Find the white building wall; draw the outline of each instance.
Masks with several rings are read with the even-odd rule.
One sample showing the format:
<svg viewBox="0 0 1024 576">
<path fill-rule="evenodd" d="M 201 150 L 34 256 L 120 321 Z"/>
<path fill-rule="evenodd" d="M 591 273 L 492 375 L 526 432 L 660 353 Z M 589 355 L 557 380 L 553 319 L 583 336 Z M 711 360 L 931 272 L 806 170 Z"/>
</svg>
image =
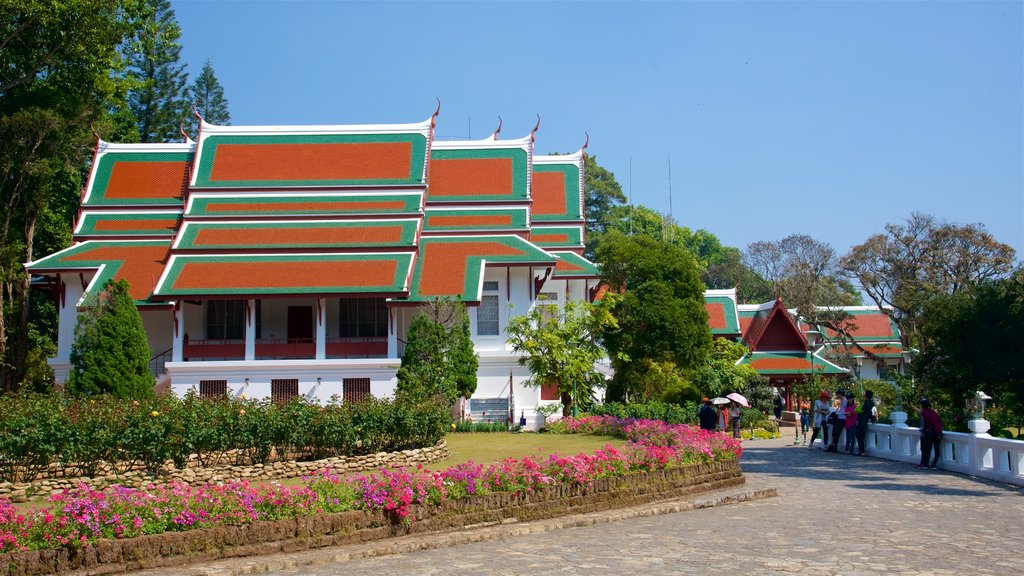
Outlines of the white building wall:
<svg viewBox="0 0 1024 576">
<path fill-rule="evenodd" d="M 151 357 L 171 349 L 173 338 L 173 311 L 165 309 L 158 310 L 140 310 L 144 328 L 146 332 L 150 350 Z"/>
</svg>

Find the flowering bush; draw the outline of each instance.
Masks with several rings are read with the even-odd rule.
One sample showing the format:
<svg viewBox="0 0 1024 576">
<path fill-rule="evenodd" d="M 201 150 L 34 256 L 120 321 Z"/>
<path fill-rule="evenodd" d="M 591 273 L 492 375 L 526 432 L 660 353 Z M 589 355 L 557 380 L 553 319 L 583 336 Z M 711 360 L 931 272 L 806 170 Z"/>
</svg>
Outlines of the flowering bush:
<svg viewBox="0 0 1024 576">
<path fill-rule="evenodd" d="M 99 492 L 83 486 L 52 496 L 48 508 L 22 514 L 8 500 L 0 499 L 0 554 L 16 550 L 84 546 L 101 539 L 116 539 L 218 526 L 247 524 L 259 520 L 274 520 L 359 509 L 388 511 L 397 520 L 411 523 L 413 505 L 437 507 L 449 501 L 490 493 L 529 494 L 554 486 L 569 485 L 591 490 L 596 480 L 700 462 L 737 459 L 741 451 L 739 441 L 721 434 L 711 433 L 686 425 L 670 425 L 660 421 L 620 419 L 607 416 L 562 420 L 558 428 L 568 432 L 595 430 L 627 439 L 627 445 L 619 450 L 609 445 L 593 454 L 563 455 L 509 459 L 487 466 L 467 462 L 438 472 L 419 467 L 344 477 L 329 469 L 306 477 L 302 486 L 284 487 L 277 483 L 252 485 L 244 481 L 192 486 L 181 483 L 153 485 L 144 490 L 115 486 Z"/>
</svg>

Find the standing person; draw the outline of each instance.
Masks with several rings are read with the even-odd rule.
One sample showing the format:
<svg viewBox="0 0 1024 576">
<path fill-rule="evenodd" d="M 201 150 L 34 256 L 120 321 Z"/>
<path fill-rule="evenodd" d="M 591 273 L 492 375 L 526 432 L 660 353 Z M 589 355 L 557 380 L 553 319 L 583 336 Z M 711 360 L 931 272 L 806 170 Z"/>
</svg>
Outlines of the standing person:
<svg viewBox="0 0 1024 576">
<path fill-rule="evenodd" d="M 801 408 L 800 415 L 801 433 L 803 437 L 804 445 L 807 441 L 807 432 L 809 428 L 810 423 L 809 416 L 807 408 Z"/>
<path fill-rule="evenodd" d="M 873 391 L 867 390 L 864 395 L 865 400 L 860 406 L 857 416 L 856 436 L 859 456 L 865 456 L 866 440 L 866 436 L 868 424 L 875 422 L 875 405 L 873 399 Z"/>
<path fill-rule="evenodd" d="M 717 425 L 718 415 L 715 410 L 710 399 L 704 397 L 704 403 L 699 412 L 699 425 L 702 430 L 714 431 Z"/>
<path fill-rule="evenodd" d="M 846 438 L 844 454 L 853 454 L 856 444 L 857 408 L 857 403 L 852 392 L 847 392 L 847 401 L 845 411 L 846 417 L 844 421 Z"/>
<path fill-rule="evenodd" d="M 729 426 L 728 405 L 720 405 L 718 411 L 718 431 L 724 433 L 728 432 Z"/>
<path fill-rule="evenodd" d="M 834 452 L 838 452 L 838 446 L 840 435 L 845 431 L 845 417 L 847 402 L 846 393 L 843 389 L 839 389 L 836 393 L 841 400 L 839 406 L 836 410 L 836 418 L 833 422 L 831 430 L 831 442 L 827 451 Z"/>
<path fill-rule="evenodd" d="M 827 423 L 826 419 L 829 411 L 830 403 L 830 396 L 826 391 L 822 391 L 817 400 L 815 400 L 813 407 L 813 429 L 811 438 L 808 446 L 813 449 L 813 444 L 819 433 L 823 431 L 822 442 L 823 449 L 828 444 Z"/>
<path fill-rule="evenodd" d="M 938 460 L 940 455 L 940 444 L 942 436 L 942 422 L 938 414 L 932 409 L 930 401 L 926 398 L 920 399 L 921 411 L 921 462 L 917 467 L 924 468 L 936 469 Z M 928 465 L 929 456 L 932 451 L 935 451 L 930 466 Z"/>
<path fill-rule="evenodd" d="M 739 404 L 731 401 L 729 411 L 729 418 L 731 422 L 733 437 L 738 439 L 741 438 L 740 431 L 741 412 Z"/>
<path fill-rule="evenodd" d="M 780 420 L 783 409 L 783 401 L 780 394 L 776 390 L 776 395 L 774 401 L 774 408 L 773 412 L 776 420 Z"/>
</svg>

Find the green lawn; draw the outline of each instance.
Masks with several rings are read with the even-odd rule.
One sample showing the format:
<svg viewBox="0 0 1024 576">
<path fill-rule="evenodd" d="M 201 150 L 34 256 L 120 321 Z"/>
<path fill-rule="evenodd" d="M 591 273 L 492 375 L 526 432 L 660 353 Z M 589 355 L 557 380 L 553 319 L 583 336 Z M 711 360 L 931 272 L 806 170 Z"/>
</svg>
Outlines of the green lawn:
<svg viewBox="0 0 1024 576">
<path fill-rule="evenodd" d="M 485 465 L 509 458 L 519 458 L 529 455 L 543 458 L 553 453 L 572 455 L 583 453 L 592 453 L 609 443 L 618 448 L 624 445 L 626 441 L 606 436 L 597 436 L 581 434 L 494 433 L 455 433 L 445 436 L 451 456 L 442 460 L 429 464 L 428 469 L 440 470 L 469 461 Z"/>
</svg>

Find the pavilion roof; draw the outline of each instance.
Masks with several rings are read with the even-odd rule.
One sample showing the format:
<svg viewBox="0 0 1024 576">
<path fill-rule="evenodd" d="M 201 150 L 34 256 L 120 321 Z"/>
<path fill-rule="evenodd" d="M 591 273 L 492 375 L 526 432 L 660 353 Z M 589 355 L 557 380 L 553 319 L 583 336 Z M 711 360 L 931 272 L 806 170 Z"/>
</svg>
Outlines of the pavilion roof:
<svg viewBox="0 0 1024 576">
<path fill-rule="evenodd" d="M 129 283 L 131 295 L 138 305 L 152 304 L 150 297 L 162 270 L 170 248 L 170 239 L 160 240 L 91 240 L 76 244 L 61 251 L 27 264 L 26 268 L 33 274 L 81 272 L 97 272 L 85 290 L 85 295 L 99 290 L 111 279 L 126 279 Z"/>
<path fill-rule="evenodd" d="M 463 231 L 479 232 L 514 232 L 527 231 L 529 227 L 529 209 L 525 206 L 488 206 L 450 207 L 428 207 L 424 214 L 424 233 L 447 233 Z"/>
<path fill-rule="evenodd" d="M 855 345 L 836 342 L 827 342 L 825 345 L 829 347 L 849 354 L 853 356 L 864 355 L 866 352 L 878 357 L 885 358 L 901 358 L 906 349 L 899 341 L 877 342 L 865 342 L 857 341 Z"/>
<path fill-rule="evenodd" d="M 600 277 L 600 270 L 597 265 L 574 252 L 568 251 L 555 251 L 549 250 L 549 253 L 553 255 L 558 259 L 553 273 L 551 278 L 558 279 L 571 279 L 584 278 L 591 279 Z"/>
<path fill-rule="evenodd" d="M 191 160 L 194 150 L 195 143 L 168 144 L 117 144 L 100 141 L 82 200 L 82 207 L 169 206 L 180 206 L 187 187 Z"/>
<path fill-rule="evenodd" d="M 427 191 L 426 203 L 455 202 L 526 202 L 530 200 L 530 175 L 532 148 L 532 137 L 526 137 L 516 140 L 496 140 L 492 138 L 472 141 L 433 141 L 430 157 L 429 184 Z"/>
<path fill-rule="evenodd" d="M 419 214 L 423 199 L 423 190 L 404 190 L 400 189 L 383 192 L 274 192 L 238 193 L 194 192 L 190 194 L 184 214 L 190 218 L 276 217 L 281 218 L 310 216 L 361 217 L 386 216 L 404 214 Z"/>
<path fill-rule="evenodd" d="M 403 296 L 408 292 L 410 270 L 415 256 L 414 252 L 392 253 L 309 253 L 263 254 L 238 253 L 232 254 L 176 254 L 171 256 L 154 292 L 154 297 L 171 300 L 181 297 L 228 297 L 288 295 L 326 295 L 349 294 Z"/>
<path fill-rule="evenodd" d="M 877 306 L 848 306 L 828 309 L 844 312 L 850 317 L 843 321 L 843 330 L 857 342 L 878 341 L 900 341 L 900 332 L 895 322 Z M 823 336 L 827 339 L 834 339 L 839 336 L 834 330 L 824 329 Z"/>
<path fill-rule="evenodd" d="M 576 226 L 559 226 L 537 225 L 535 222 L 531 227 L 529 238 L 532 243 L 545 248 L 561 248 L 582 249 L 584 246 L 582 227 Z"/>
<path fill-rule="evenodd" d="M 182 210 L 164 210 L 83 210 L 78 219 L 73 234 L 76 240 L 108 238 L 112 239 L 172 237 L 180 223 Z"/>
<path fill-rule="evenodd" d="M 704 294 L 705 309 L 709 317 L 709 325 L 713 335 L 721 336 L 732 335 L 737 336 L 741 334 L 740 324 L 736 301 L 736 288 L 720 290 L 706 290 Z"/>
<path fill-rule="evenodd" d="M 307 126 L 219 126 L 202 122 L 191 185 L 195 189 L 271 187 L 276 188 L 309 187 L 382 186 L 421 185 L 425 183 L 432 123 L 430 119 L 420 123 L 406 124 Z"/>
<path fill-rule="evenodd" d="M 583 168 L 584 154 L 581 150 L 573 154 L 563 155 L 535 155 L 533 158 L 531 190 L 532 196 L 532 217 L 534 222 L 584 222 Z"/>
<path fill-rule="evenodd" d="M 419 253 L 407 302 L 428 300 L 437 297 L 456 297 L 468 302 L 479 302 L 481 293 L 484 269 L 488 264 L 552 266 L 556 261 L 555 257 L 527 241 L 515 235 L 484 235 L 480 236 L 425 236 L 420 239 Z"/>
<path fill-rule="evenodd" d="M 748 365 L 760 374 L 765 375 L 810 375 L 814 374 L 827 375 L 833 375 L 848 374 L 848 370 L 832 363 L 818 355 L 807 351 L 774 351 L 772 352 L 751 352 L 745 355 L 737 361 L 737 365 Z"/>
<path fill-rule="evenodd" d="M 250 252 L 292 250 L 336 251 L 343 249 L 383 248 L 409 250 L 415 246 L 420 220 L 414 218 L 380 220 L 343 220 L 207 221 L 186 221 L 174 241 L 173 250 Z"/>
</svg>

